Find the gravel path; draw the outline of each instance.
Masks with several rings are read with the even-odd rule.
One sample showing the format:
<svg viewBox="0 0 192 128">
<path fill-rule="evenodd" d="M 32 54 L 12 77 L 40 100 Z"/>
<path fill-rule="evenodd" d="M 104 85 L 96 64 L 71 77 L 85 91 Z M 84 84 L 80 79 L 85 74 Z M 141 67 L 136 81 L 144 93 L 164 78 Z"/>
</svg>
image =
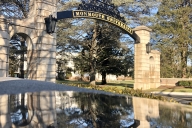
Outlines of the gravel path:
<svg viewBox="0 0 192 128">
<path fill-rule="evenodd" d="M 82 88 L 80 88 L 72 86 L 57 84 L 49 82 L 38 81 L 34 80 L 29 80 L 16 78 L 6 77 L 0 77 L 0 95 L 7 94 L 14 94 L 30 92 L 34 92 L 49 91 L 69 91 L 82 92 L 93 93 L 97 93 L 111 95 L 118 95 L 116 94 L 115 94 L 107 92 L 94 90 Z"/>
</svg>

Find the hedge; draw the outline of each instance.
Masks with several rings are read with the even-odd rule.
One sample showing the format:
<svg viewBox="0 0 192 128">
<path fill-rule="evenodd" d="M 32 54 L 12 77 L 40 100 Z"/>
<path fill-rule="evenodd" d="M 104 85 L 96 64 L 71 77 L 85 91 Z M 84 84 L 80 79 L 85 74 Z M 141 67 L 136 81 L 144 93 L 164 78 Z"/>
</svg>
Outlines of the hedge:
<svg viewBox="0 0 192 128">
<path fill-rule="evenodd" d="M 192 87 L 192 81 L 178 81 L 177 86 Z"/>
</svg>

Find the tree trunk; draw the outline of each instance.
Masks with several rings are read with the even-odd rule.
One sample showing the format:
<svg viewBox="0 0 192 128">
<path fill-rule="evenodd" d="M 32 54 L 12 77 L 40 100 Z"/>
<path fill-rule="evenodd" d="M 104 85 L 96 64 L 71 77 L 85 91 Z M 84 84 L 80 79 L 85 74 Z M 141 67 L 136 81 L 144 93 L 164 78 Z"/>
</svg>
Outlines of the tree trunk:
<svg viewBox="0 0 192 128">
<path fill-rule="evenodd" d="M 182 78 L 186 78 L 187 76 L 187 52 L 186 51 L 182 51 L 181 54 L 181 61 L 182 75 L 181 73 Z"/>
<path fill-rule="evenodd" d="M 95 77 L 96 75 L 96 63 L 97 49 L 97 38 L 96 40 L 97 36 L 97 23 L 96 23 L 93 31 L 94 33 L 93 32 L 93 37 L 91 43 L 90 54 L 89 52 L 90 60 L 91 71 L 90 74 L 90 84 L 92 85 L 96 85 Z"/>
<path fill-rule="evenodd" d="M 24 78 L 24 58 L 25 50 L 24 52 L 25 47 L 24 49 L 25 45 L 25 41 L 21 41 L 21 52 L 20 56 L 21 54 L 20 59 L 20 78 Z"/>
<path fill-rule="evenodd" d="M 24 78 L 24 64 L 23 59 L 24 61 L 24 57 L 25 56 L 21 55 L 20 62 L 20 78 Z"/>
<path fill-rule="evenodd" d="M 96 75 L 96 61 L 94 61 L 91 63 L 91 67 L 90 78 L 90 85 L 96 85 L 95 77 Z"/>
<path fill-rule="evenodd" d="M 105 85 L 107 83 L 106 80 L 106 72 L 104 71 L 103 70 L 101 76 L 102 74 L 102 80 L 101 85 Z"/>
</svg>

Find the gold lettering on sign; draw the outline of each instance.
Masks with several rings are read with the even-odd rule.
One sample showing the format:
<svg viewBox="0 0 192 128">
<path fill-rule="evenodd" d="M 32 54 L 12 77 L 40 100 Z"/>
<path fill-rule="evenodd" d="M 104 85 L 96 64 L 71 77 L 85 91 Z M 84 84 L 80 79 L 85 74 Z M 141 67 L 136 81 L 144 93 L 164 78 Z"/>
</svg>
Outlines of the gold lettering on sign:
<svg viewBox="0 0 192 128">
<path fill-rule="evenodd" d="M 99 17 L 98 14 L 95 13 L 95 17 Z"/>
<path fill-rule="evenodd" d="M 121 26 L 121 24 L 122 23 L 118 22 L 118 25 Z"/>
<path fill-rule="evenodd" d="M 73 11 L 73 17 L 76 18 L 90 18 L 102 20 L 106 21 L 115 25 L 128 32 L 129 34 L 133 34 L 133 30 L 130 28 L 124 23 L 117 19 L 113 17 L 109 16 L 108 15 L 97 12 L 89 11 Z"/>
<path fill-rule="evenodd" d="M 80 16 L 79 13 L 80 12 L 75 12 L 76 16 Z"/>
<path fill-rule="evenodd" d="M 82 16 L 83 14 L 83 16 L 87 16 L 87 12 L 83 12 Z"/>
<path fill-rule="evenodd" d="M 88 17 L 91 17 L 92 15 L 92 13 L 90 12 L 88 12 Z"/>
<path fill-rule="evenodd" d="M 80 16 L 84 16 L 84 13 L 82 12 L 80 12 Z"/>
</svg>

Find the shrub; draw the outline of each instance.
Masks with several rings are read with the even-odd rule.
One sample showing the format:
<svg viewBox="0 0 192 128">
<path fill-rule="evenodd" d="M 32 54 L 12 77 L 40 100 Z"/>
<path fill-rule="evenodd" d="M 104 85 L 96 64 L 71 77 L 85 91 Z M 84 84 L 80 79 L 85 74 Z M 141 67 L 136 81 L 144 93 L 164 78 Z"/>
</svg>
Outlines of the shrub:
<svg viewBox="0 0 192 128">
<path fill-rule="evenodd" d="M 177 83 L 177 87 L 178 86 L 191 87 L 192 87 L 192 81 L 180 81 Z"/>
<path fill-rule="evenodd" d="M 192 87 L 192 81 L 189 81 L 189 86 Z"/>
<path fill-rule="evenodd" d="M 69 79 L 73 76 L 72 75 L 69 71 L 68 74 L 67 72 L 65 78 L 68 79 Z"/>
<path fill-rule="evenodd" d="M 58 75 L 57 79 L 60 80 L 64 80 L 65 79 L 64 74 L 65 73 L 58 73 Z"/>
<path fill-rule="evenodd" d="M 178 86 L 185 86 L 183 87 L 189 86 L 189 81 L 179 81 L 178 84 Z"/>
</svg>

